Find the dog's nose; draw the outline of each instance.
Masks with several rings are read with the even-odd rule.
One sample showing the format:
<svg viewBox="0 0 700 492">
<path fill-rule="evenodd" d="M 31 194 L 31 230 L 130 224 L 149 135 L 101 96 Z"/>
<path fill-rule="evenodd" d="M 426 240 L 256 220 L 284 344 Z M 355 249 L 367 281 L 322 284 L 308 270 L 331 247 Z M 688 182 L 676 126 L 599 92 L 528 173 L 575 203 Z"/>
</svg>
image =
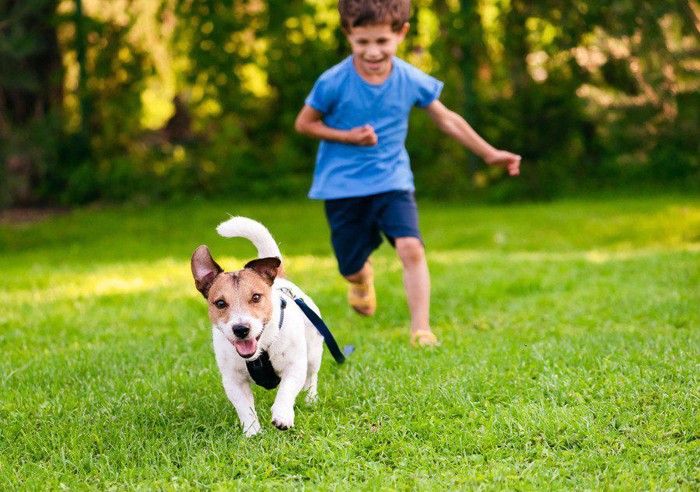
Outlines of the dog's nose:
<svg viewBox="0 0 700 492">
<path fill-rule="evenodd" d="M 233 326 L 232 330 L 235 336 L 242 338 L 246 337 L 250 331 L 249 327 L 248 327 L 244 325 L 237 325 Z"/>
</svg>

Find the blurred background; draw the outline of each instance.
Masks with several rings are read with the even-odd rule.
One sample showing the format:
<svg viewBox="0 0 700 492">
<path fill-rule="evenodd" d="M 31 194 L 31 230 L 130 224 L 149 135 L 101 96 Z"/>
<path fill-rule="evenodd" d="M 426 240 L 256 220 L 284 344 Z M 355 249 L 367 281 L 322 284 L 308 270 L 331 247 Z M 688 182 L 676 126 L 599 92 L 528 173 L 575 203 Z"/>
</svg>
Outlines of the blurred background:
<svg viewBox="0 0 700 492">
<path fill-rule="evenodd" d="M 350 52 L 340 28 L 335 0 L 5 0 L 0 3 L 0 206 L 79 205 L 97 201 L 147 203 L 190 196 L 304 197 L 310 183 L 317 142 L 294 133 L 293 122 L 316 78 Z M 413 111 L 408 143 L 420 196 L 446 200 L 473 196 L 495 201 L 551 199 L 561 195 L 605 188 L 700 190 L 700 5 L 697 1 L 581 0 L 414 0 L 410 32 L 398 55 L 446 83 L 440 100 L 466 118 L 491 144 L 523 155 L 523 177 L 508 181 L 499 169 L 490 169 L 438 131 L 422 111 Z"/>
</svg>

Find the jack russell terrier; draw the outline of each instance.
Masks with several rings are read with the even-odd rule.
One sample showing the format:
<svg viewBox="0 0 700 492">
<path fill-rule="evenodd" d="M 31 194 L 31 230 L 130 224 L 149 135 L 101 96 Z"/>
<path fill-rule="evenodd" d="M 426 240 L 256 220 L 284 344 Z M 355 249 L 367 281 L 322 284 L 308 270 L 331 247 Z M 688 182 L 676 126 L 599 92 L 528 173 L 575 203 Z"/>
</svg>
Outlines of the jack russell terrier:
<svg viewBox="0 0 700 492">
<path fill-rule="evenodd" d="M 246 435 L 251 436 L 260 432 L 261 428 L 256 414 L 251 384 L 255 382 L 268 389 L 280 386 L 271 410 L 272 422 L 278 429 L 285 430 L 294 425 L 294 406 L 296 398 L 302 389 L 307 391 L 306 400 L 310 404 L 317 399 L 317 379 L 323 352 L 323 337 L 292 299 L 302 296 L 309 307 L 320 316 L 319 308 L 294 284 L 285 278 L 279 247 L 268 230 L 260 223 L 244 217 L 234 217 L 217 227 L 217 232 L 223 237 L 242 237 L 251 241 L 257 249 L 259 258 L 248 262 L 242 270 L 226 273 L 214 260 L 206 245 L 199 246 L 192 256 L 191 267 L 196 287 L 207 300 L 209 308 L 208 314 L 213 326 L 213 343 L 217 363 L 222 376 L 225 392 L 236 410 Z"/>
</svg>

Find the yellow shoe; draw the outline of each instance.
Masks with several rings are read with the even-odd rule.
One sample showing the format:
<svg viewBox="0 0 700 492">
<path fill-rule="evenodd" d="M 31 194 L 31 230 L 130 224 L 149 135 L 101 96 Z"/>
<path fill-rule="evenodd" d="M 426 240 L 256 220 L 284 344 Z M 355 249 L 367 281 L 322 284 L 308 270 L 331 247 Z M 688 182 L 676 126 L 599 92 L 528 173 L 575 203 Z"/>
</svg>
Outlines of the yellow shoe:
<svg viewBox="0 0 700 492">
<path fill-rule="evenodd" d="M 437 346 L 441 345 L 434 334 L 428 330 L 417 330 L 411 334 L 410 341 L 411 345 L 414 347 Z"/>
<path fill-rule="evenodd" d="M 365 316 L 372 316 L 376 310 L 376 295 L 374 285 L 374 273 L 371 265 L 368 265 L 369 269 L 369 272 L 364 282 L 360 283 L 350 283 L 348 293 L 348 301 L 352 308 L 359 314 Z"/>
</svg>

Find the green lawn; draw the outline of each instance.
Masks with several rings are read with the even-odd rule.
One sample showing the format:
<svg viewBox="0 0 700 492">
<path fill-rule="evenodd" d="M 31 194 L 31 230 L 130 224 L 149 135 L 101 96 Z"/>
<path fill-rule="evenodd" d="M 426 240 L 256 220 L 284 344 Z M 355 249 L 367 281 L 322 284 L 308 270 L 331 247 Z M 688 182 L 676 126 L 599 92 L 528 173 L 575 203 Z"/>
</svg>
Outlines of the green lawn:
<svg viewBox="0 0 700 492">
<path fill-rule="evenodd" d="M 337 273 L 320 204 L 312 202 L 276 204 L 199 201 L 168 205 L 79 211 L 33 224 L 0 224 L 0 490 L 213 488 L 349 490 L 600 489 L 700 489 L 700 196 L 670 196 L 567 200 L 548 204 L 503 206 L 419 204 L 433 283 L 433 325 L 444 346 L 420 351 L 408 347 L 408 319 L 398 259 L 386 245 L 375 256 L 379 308 L 376 317 L 361 320 L 345 304 L 345 285 Z M 196 246 L 205 242 L 225 269 L 239 269 L 255 252 L 245 240 L 217 238 L 213 228 L 229 214 L 246 215 L 264 222 L 280 242 L 289 276 L 316 300 L 340 343 L 355 343 L 356 351 L 344 366 L 337 366 L 326 351 L 319 379 L 319 402 L 312 408 L 299 399 L 295 429 L 281 433 L 269 423 L 274 392 L 254 389 L 264 433 L 252 439 L 243 438 L 233 406 L 227 401 L 214 360 L 205 304 L 189 275 L 189 257 Z"/>
</svg>

